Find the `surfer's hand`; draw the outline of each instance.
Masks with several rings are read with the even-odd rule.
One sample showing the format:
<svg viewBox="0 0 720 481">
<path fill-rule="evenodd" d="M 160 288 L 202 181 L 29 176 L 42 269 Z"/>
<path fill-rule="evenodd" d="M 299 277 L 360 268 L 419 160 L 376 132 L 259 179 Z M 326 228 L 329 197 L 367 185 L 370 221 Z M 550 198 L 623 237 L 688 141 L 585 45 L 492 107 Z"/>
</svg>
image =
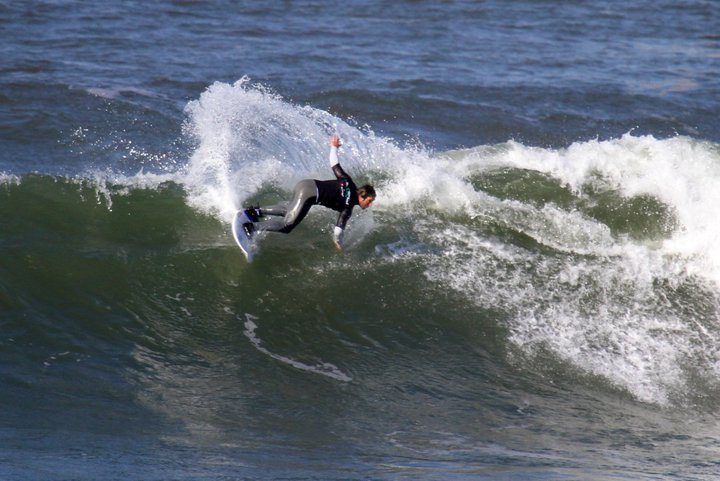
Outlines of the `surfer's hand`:
<svg viewBox="0 0 720 481">
<path fill-rule="evenodd" d="M 335 134 L 330 137 L 330 145 L 333 147 L 339 148 L 342 145 L 339 136 L 336 134 Z"/>
</svg>

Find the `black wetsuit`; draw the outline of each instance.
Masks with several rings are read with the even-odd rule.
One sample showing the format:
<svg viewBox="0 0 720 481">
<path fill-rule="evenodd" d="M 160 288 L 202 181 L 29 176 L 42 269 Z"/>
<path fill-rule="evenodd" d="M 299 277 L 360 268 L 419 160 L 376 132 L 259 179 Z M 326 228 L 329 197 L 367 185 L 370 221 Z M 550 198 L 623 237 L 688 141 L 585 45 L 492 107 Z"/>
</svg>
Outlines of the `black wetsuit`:
<svg viewBox="0 0 720 481">
<path fill-rule="evenodd" d="M 339 214 L 336 226 L 344 229 L 352 213 L 354 206 L 358 205 L 357 187 L 351 178 L 342 168 L 339 163 L 332 166 L 332 170 L 336 177 L 334 180 L 315 181 L 318 193 L 316 203 L 339 212 Z"/>
<path fill-rule="evenodd" d="M 255 230 L 289 233 L 302 221 L 313 205 L 321 205 L 339 212 L 334 235 L 335 241 L 340 243 L 342 239 L 342 234 L 355 206 L 358 205 L 358 201 L 356 185 L 351 178 L 342 168 L 337 160 L 337 148 L 331 150 L 330 158 L 332 169 L 337 179 L 329 180 L 304 179 L 296 184 L 292 198 L 287 206 L 275 206 L 261 209 L 262 215 L 282 216 L 283 220 L 272 220 L 256 223 Z"/>
</svg>

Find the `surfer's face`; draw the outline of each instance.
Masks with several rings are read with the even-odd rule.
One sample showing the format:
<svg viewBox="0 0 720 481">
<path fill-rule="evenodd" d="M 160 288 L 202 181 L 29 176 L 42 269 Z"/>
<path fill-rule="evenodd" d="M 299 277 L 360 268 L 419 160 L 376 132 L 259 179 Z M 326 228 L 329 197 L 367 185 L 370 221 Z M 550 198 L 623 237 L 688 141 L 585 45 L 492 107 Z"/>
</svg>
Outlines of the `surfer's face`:
<svg viewBox="0 0 720 481">
<path fill-rule="evenodd" d="M 365 209 L 371 206 L 375 199 L 374 197 L 368 196 L 362 197 L 364 196 L 359 196 L 358 201 L 359 206 L 364 210 Z"/>
</svg>

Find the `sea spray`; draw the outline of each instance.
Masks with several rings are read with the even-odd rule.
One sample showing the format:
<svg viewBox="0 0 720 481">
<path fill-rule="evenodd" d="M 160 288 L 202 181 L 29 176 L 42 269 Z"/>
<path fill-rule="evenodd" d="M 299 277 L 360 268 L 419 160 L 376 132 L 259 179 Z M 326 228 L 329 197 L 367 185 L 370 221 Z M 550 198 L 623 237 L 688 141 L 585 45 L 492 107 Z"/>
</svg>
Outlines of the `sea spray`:
<svg viewBox="0 0 720 481">
<path fill-rule="evenodd" d="M 251 84 L 249 78 L 244 78 L 231 85 L 218 82 L 209 87 L 198 100 L 190 102 L 186 108 L 185 135 L 194 139 L 197 146 L 188 161 L 186 184 L 190 193 L 189 202 L 196 207 L 226 217 L 262 188 L 271 185 L 290 191 L 295 182 L 303 178 L 324 178 L 331 175 L 327 162 L 328 138 L 332 133 L 338 133 L 343 140 L 342 163 L 357 179 L 373 167 L 389 145 L 388 141 L 376 140 L 371 132 L 363 132 L 329 113 L 310 107 L 295 106 L 260 85 Z"/>
</svg>

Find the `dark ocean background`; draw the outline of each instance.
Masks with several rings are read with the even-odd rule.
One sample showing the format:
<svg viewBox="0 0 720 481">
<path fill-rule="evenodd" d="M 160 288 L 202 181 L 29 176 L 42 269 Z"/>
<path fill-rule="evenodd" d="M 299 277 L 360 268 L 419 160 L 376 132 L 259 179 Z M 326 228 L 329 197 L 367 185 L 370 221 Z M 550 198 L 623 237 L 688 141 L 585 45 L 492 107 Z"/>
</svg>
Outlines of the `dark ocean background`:
<svg viewBox="0 0 720 481">
<path fill-rule="evenodd" d="M 564 1 L 557 0 L 278 2 L 186 1 L 10 1 L 0 2 L 0 479 L 9 481 L 394 480 L 716 480 L 720 475 L 720 225 L 720 3 L 708 0 Z M 255 262 L 248 264 L 230 236 L 234 210 L 249 203 L 280 203 L 300 178 L 329 178 L 328 136 L 342 136 L 341 163 L 358 183 L 373 182 L 379 194 L 374 207 L 352 217 L 344 254 L 334 252 L 331 237 L 335 214 L 319 207 L 289 236 L 269 234 L 260 240 Z"/>
</svg>

